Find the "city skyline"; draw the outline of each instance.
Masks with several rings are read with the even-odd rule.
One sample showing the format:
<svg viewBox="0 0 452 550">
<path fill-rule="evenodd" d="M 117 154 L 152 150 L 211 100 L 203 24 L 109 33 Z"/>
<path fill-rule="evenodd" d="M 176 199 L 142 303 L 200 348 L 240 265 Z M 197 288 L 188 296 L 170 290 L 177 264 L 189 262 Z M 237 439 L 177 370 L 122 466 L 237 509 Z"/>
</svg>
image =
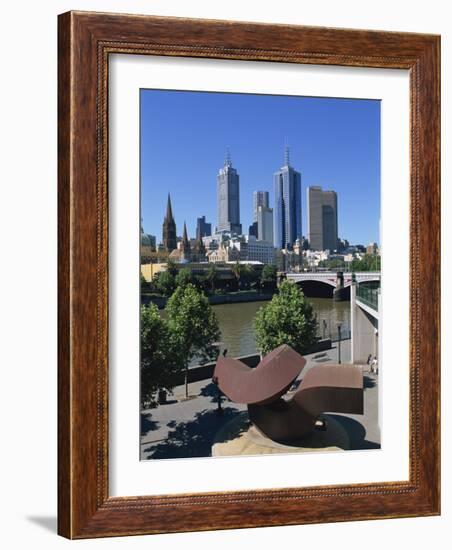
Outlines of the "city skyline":
<svg viewBox="0 0 452 550">
<path fill-rule="evenodd" d="M 226 153 L 240 177 L 240 222 L 245 234 L 254 217 L 254 193 L 259 190 L 269 194 L 269 208 L 275 208 L 274 176 L 284 165 L 284 141 L 290 145 L 291 165 L 301 176 L 301 196 L 306 196 L 306 188 L 316 185 L 335 190 L 340 196 L 339 237 L 348 239 L 352 243 L 379 242 L 379 141 L 380 135 L 379 102 L 372 100 L 344 100 L 279 96 L 266 96 L 196 92 L 170 92 L 151 90 L 141 90 L 141 153 L 142 213 L 144 230 L 161 241 L 161 226 L 169 191 L 172 197 L 172 205 L 177 226 L 177 235 L 181 236 L 182 223 L 186 221 L 189 237 L 195 237 L 198 217 L 205 216 L 205 220 L 212 225 L 212 232 L 219 222 L 217 214 L 217 177 L 222 168 Z M 288 110 L 288 106 L 294 119 L 304 118 L 295 135 L 289 124 L 276 144 L 272 131 L 262 136 L 262 125 L 270 118 Z M 206 130 L 213 123 L 211 109 L 222 107 L 218 121 L 221 128 L 207 137 Z M 302 199 L 302 234 L 307 237 L 307 220 L 306 203 Z M 310 134 L 312 142 L 303 155 L 299 153 L 306 134 Z M 316 153 L 315 145 L 326 125 L 329 131 Z M 239 106 L 247 108 L 242 121 L 232 116 Z M 200 150 L 209 136 L 211 143 L 205 152 Z M 254 126 L 248 126 L 250 114 L 254 117 Z M 246 136 L 248 141 L 240 148 L 236 147 Z M 231 136 L 231 120 L 237 135 Z M 176 132 L 177 114 L 182 116 Z M 323 162 L 313 162 L 322 153 Z M 337 176 L 321 177 L 328 171 Z M 228 142 L 234 144 L 227 153 Z M 260 150 L 266 154 L 256 158 Z M 190 140 L 183 137 L 190 131 Z M 359 185 L 364 179 L 368 185 Z M 224 133 L 222 126 L 226 119 Z M 183 104 L 187 110 L 181 111 Z"/>
</svg>

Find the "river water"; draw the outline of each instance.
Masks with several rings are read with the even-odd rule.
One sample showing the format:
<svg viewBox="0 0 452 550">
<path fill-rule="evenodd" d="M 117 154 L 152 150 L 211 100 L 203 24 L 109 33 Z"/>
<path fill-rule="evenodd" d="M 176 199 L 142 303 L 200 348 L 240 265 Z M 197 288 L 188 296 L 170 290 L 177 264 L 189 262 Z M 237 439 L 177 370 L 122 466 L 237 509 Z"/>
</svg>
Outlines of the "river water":
<svg viewBox="0 0 452 550">
<path fill-rule="evenodd" d="M 233 357 L 255 354 L 256 349 L 253 326 L 253 321 L 257 311 L 269 302 L 247 302 L 249 303 L 225 304 L 212 306 L 218 319 L 221 332 L 221 341 L 228 351 L 228 356 Z M 338 324 L 341 324 L 341 338 L 349 338 L 350 316 L 350 301 L 336 302 L 328 298 L 309 298 L 319 321 L 319 336 L 336 340 L 338 336 Z"/>
</svg>

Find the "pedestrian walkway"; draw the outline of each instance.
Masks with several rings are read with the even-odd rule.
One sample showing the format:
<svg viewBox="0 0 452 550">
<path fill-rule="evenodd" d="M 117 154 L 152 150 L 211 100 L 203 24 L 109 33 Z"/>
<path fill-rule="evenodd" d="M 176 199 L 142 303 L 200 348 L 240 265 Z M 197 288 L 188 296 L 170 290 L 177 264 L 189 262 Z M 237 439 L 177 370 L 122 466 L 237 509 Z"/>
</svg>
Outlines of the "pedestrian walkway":
<svg viewBox="0 0 452 550">
<path fill-rule="evenodd" d="M 231 402 L 223 396 L 222 401 L 221 414 L 218 413 L 218 389 L 209 379 L 189 384 L 190 399 L 185 399 L 185 386 L 179 386 L 174 389 L 174 395 L 169 397 L 167 403 L 141 412 L 141 459 L 189 458 L 210 456 L 212 445 L 219 430 L 240 413 L 247 410 L 247 406 Z M 380 436 L 378 426 L 378 376 L 364 372 L 364 415 L 330 415 L 344 426 L 349 434 L 351 449 L 365 449 L 380 448 Z M 333 349 L 305 356 L 308 361 L 300 377 L 315 365 L 333 363 L 337 363 L 339 354 L 338 344 L 335 342 Z M 350 340 L 341 342 L 340 352 L 342 363 L 350 363 Z"/>
</svg>

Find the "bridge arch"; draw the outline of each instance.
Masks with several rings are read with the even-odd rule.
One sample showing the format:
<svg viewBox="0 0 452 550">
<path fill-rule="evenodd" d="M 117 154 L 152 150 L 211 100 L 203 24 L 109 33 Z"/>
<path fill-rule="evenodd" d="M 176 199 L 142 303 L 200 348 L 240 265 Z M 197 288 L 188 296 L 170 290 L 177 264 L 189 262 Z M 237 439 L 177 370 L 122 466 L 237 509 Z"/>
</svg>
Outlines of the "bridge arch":
<svg viewBox="0 0 452 550">
<path fill-rule="evenodd" d="M 323 280 L 317 279 L 305 279 L 296 281 L 296 285 L 303 290 L 306 297 L 332 298 L 335 286 L 330 283 Z"/>
</svg>

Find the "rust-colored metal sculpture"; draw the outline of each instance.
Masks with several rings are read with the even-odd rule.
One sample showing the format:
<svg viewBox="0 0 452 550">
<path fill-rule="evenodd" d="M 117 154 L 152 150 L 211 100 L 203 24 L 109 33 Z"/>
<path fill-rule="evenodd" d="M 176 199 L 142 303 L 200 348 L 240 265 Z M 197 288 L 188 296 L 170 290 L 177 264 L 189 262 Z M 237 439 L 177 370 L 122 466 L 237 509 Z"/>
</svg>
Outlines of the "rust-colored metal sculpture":
<svg viewBox="0 0 452 550">
<path fill-rule="evenodd" d="M 286 399 L 282 397 L 289 389 L 306 365 L 306 360 L 288 345 L 281 345 L 263 358 L 257 367 L 251 368 L 238 360 L 224 357 L 217 360 L 213 379 L 223 393 L 234 402 L 247 404 L 249 416 L 252 423 L 269 438 L 276 441 L 285 441 L 299 439 L 307 435 L 314 429 L 316 421 L 320 414 L 326 412 L 336 412 L 354 414 L 363 414 L 363 376 L 361 367 L 350 365 L 316 365 L 307 372 L 298 388 L 291 397 Z"/>
</svg>

